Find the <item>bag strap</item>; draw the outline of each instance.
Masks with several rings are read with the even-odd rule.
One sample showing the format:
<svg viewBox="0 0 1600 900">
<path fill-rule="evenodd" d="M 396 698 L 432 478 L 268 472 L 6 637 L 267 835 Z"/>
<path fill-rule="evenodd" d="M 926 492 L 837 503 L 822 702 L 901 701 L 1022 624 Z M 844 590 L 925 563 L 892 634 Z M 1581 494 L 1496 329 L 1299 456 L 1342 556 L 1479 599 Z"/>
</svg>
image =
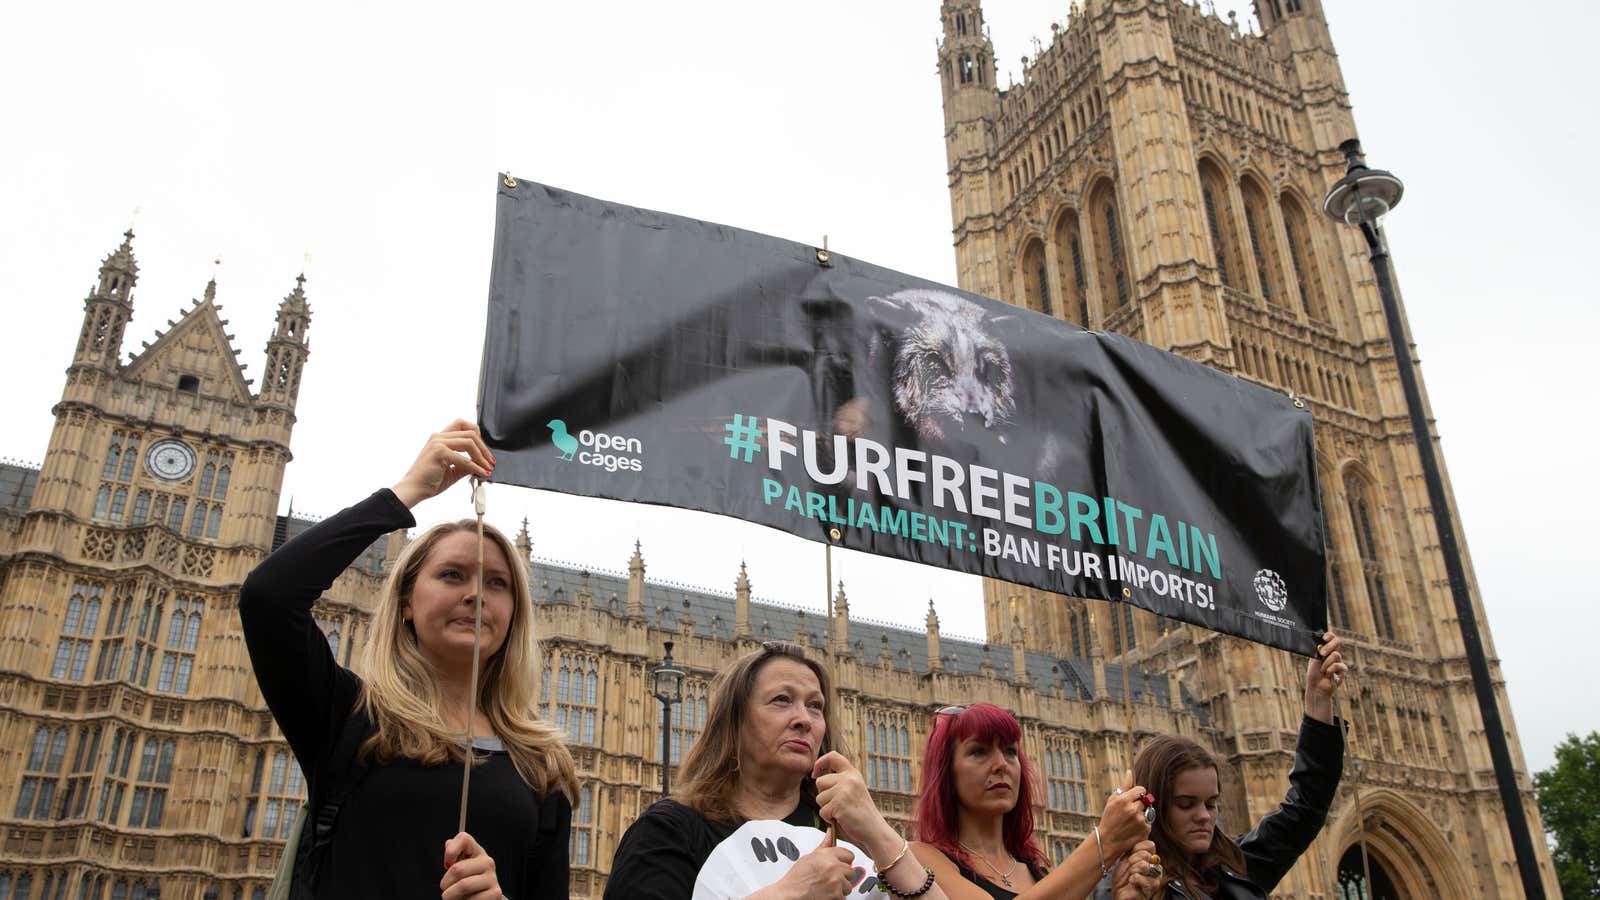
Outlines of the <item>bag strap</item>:
<svg viewBox="0 0 1600 900">
<path fill-rule="evenodd" d="M 308 804 L 308 817 L 301 832 L 296 854 L 291 900 L 312 900 L 320 867 L 331 844 L 340 811 L 367 774 L 368 768 L 358 760 L 358 752 L 370 729 L 370 724 L 362 711 L 358 710 L 346 718 L 318 780 L 318 787 Z"/>
</svg>

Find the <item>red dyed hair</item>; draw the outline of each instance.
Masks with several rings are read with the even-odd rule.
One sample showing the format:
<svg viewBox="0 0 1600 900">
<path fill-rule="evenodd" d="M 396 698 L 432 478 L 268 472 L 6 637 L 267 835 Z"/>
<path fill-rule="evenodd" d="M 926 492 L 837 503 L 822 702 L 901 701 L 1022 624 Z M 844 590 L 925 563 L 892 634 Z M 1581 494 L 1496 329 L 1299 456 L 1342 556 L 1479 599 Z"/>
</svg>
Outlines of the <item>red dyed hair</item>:
<svg viewBox="0 0 1600 900">
<path fill-rule="evenodd" d="M 1041 870 L 1049 868 L 1049 862 L 1033 835 L 1033 809 L 1036 775 L 1021 745 L 1021 729 L 1018 720 L 1008 712 L 992 704 L 980 703 L 968 707 L 959 714 L 936 715 L 921 765 L 922 785 L 914 809 L 914 827 L 917 839 L 932 846 L 968 868 L 974 868 L 973 862 L 959 846 L 959 815 L 957 791 L 950 771 L 956 746 L 965 740 L 974 739 L 984 743 L 1017 748 L 1020 771 L 1016 805 L 1004 816 L 1002 830 L 1004 846 L 1013 856 Z"/>
</svg>

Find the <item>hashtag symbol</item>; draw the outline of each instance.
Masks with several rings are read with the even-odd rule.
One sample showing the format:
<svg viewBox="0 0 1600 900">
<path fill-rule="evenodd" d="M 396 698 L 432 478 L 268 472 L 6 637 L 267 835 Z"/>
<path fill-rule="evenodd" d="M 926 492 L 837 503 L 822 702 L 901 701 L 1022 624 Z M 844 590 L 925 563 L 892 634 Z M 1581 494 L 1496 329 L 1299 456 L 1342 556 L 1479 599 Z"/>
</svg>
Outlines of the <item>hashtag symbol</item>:
<svg viewBox="0 0 1600 900">
<path fill-rule="evenodd" d="M 761 433 L 755 416 L 747 417 L 740 414 L 735 414 L 733 422 L 724 426 L 729 435 L 723 442 L 730 447 L 730 458 L 737 460 L 743 450 L 743 462 L 751 462 L 759 445 L 756 439 Z"/>
</svg>

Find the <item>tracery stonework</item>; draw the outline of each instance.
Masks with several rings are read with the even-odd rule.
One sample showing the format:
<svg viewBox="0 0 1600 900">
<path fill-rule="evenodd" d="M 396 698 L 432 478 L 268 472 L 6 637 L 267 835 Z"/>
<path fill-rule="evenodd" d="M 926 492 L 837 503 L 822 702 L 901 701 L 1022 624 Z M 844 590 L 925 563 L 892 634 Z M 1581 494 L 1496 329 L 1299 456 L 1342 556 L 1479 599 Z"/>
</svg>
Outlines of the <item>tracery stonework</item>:
<svg viewBox="0 0 1600 900">
<path fill-rule="evenodd" d="M 1373 860 L 1408 897 L 1516 897 L 1516 880 L 1412 453 L 1384 424 L 1402 412 L 1379 310 L 1360 241 L 1321 220 L 1316 199 L 1340 171 L 1336 145 L 1354 129 L 1318 0 L 1280 0 L 1259 11 L 1266 35 L 1251 37 L 1180 2 L 1093 0 L 1029 67 L 1023 84 L 1000 92 L 977 0 L 949 0 L 940 50 L 958 267 L 962 287 L 1149 341 L 1306 400 L 1318 417 L 1319 460 L 1330 529 L 1334 615 L 1353 640 L 1353 751 Z M 243 378 L 212 287 L 146 350 L 120 361 L 137 273 L 130 237 L 101 264 L 41 466 L 0 465 L 0 885 L 31 898 L 243 898 L 264 896 L 304 784 L 256 689 L 237 623 L 234 597 L 249 568 L 310 520 L 276 515 L 307 347 L 310 310 L 300 282 L 280 304 L 260 387 Z M 890 819 L 906 825 L 931 711 L 953 702 L 991 701 L 1018 713 L 1040 778 L 1041 843 L 1058 859 L 1082 841 L 1128 761 L 1120 657 L 1127 655 L 1136 734 L 1173 731 L 1202 739 L 1231 760 L 1224 819 L 1241 827 L 1281 799 L 1298 713 L 1302 660 L 1136 613 L 990 583 L 984 590 L 988 644 L 943 636 L 931 609 L 920 629 L 853 619 L 841 586 L 836 620 L 756 600 L 752 582 L 796 573 L 729 571 L 722 591 L 647 581 L 644 547 L 627 560 L 590 560 L 593 570 L 536 559 L 525 527 L 517 544 L 532 573 L 539 632 L 549 641 L 542 711 L 568 729 L 581 775 L 572 842 L 574 896 L 599 896 L 620 834 L 659 793 L 661 712 L 646 683 L 667 639 L 689 671 L 689 702 L 673 712 L 669 753 L 679 753 L 704 724 L 704 683 L 763 639 L 797 640 L 834 659 L 844 735 Z M 385 569 L 406 537 L 377 542 L 313 609 L 337 657 L 348 664 L 363 642 Z M 1357 834 L 1353 792 L 1344 789 L 1324 836 L 1280 888 L 1280 897 L 1336 897 L 1340 859 Z M 150 449 L 168 440 L 181 449 L 152 462 Z"/>
</svg>

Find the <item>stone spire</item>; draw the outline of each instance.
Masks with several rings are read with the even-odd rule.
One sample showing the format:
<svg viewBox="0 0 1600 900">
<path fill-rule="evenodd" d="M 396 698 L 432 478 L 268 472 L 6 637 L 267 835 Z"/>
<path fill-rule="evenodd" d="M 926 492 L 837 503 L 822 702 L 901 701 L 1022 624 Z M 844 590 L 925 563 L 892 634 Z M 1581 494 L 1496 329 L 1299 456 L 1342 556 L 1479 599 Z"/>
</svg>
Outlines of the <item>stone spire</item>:
<svg viewBox="0 0 1600 900">
<path fill-rule="evenodd" d="M 130 229 L 124 235 L 124 241 L 102 261 L 97 284 L 84 301 L 84 317 L 78 345 L 74 355 L 74 365 L 91 365 L 113 370 L 119 368 L 119 355 L 127 323 L 132 319 L 132 302 L 131 291 L 137 279 L 138 267 L 131 248 L 133 233 Z"/>
<path fill-rule="evenodd" d="M 515 539 L 515 547 L 525 570 L 531 572 L 531 537 L 529 531 L 529 521 L 525 516 L 521 522 L 521 527 Z"/>
<path fill-rule="evenodd" d="M 930 596 L 928 603 L 928 609 L 926 620 L 929 671 L 943 671 L 944 665 L 941 653 L 939 630 L 939 621 L 933 600 Z"/>
<path fill-rule="evenodd" d="M 267 368 L 258 395 L 258 403 L 292 409 L 296 406 L 302 371 L 310 350 L 307 335 L 311 313 L 304 289 L 305 277 L 303 273 L 296 278 L 296 286 L 279 304 L 274 332 L 267 345 Z"/>
<path fill-rule="evenodd" d="M 626 607 L 626 617 L 631 620 L 643 620 L 645 613 L 644 608 L 645 564 L 642 557 L 641 543 L 636 539 L 635 549 L 630 559 L 628 568 L 629 576 Z"/>
<path fill-rule="evenodd" d="M 1026 667 L 1026 653 L 1024 635 L 1024 631 L 1019 618 L 1015 612 L 1015 605 L 1013 602 L 1013 613 L 1009 636 L 1012 653 L 1012 666 L 1013 682 L 1024 685 L 1028 679 Z"/>
<path fill-rule="evenodd" d="M 1093 683 L 1092 687 L 1095 698 L 1106 697 L 1106 673 L 1104 652 L 1094 614 L 1089 604 L 1085 604 L 1085 609 L 1084 613 L 1088 618 L 1089 625 L 1088 629 L 1090 642 L 1088 650 L 1091 662 Z"/>
<path fill-rule="evenodd" d="M 739 574 L 736 579 L 735 589 L 736 601 L 735 636 L 739 638 L 749 637 L 751 633 L 750 621 L 751 583 L 747 573 L 746 564 L 741 560 Z"/>
<path fill-rule="evenodd" d="M 839 580 L 834 601 L 834 631 L 832 648 L 833 652 L 843 654 L 849 651 L 849 606 L 842 580 Z"/>
</svg>

